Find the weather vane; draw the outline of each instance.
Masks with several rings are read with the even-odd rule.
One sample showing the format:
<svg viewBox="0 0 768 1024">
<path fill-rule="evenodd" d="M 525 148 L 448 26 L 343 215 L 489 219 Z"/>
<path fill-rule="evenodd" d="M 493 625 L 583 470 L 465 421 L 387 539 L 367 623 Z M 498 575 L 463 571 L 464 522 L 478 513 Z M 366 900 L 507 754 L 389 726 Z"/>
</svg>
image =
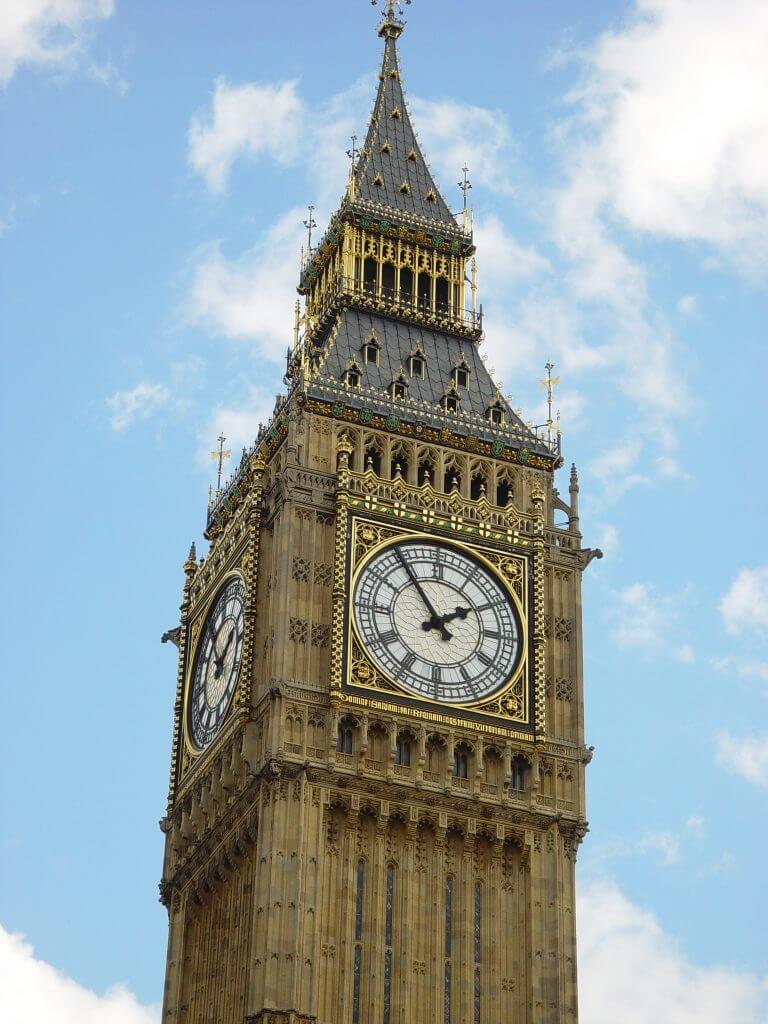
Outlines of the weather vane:
<svg viewBox="0 0 768 1024">
<path fill-rule="evenodd" d="M 554 365 L 550 359 L 545 366 L 548 375 L 540 381 L 540 386 L 547 389 L 548 416 L 547 421 L 548 434 L 551 440 L 552 427 L 553 423 L 552 412 L 554 388 L 560 384 L 560 376 L 553 377 L 552 372 Z"/>
<path fill-rule="evenodd" d="M 317 225 L 313 217 L 313 213 L 315 208 L 311 203 L 308 207 L 309 215 L 308 219 L 302 222 L 308 232 L 308 252 L 311 254 L 312 231 Z"/>
<path fill-rule="evenodd" d="M 469 167 L 465 165 L 462 169 L 463 173 L 463 180 L 458 183 L 459 187 L 463 194 L 463 210 L 467 211 L 467 205 L 468 193 L 473 187 L 469 179 Z"/>
<path fill-rule="evenodd" d="M 211 458 L 218 461 L 217 486 L 217 491 L 221 491 L 221 483 L 223 464 L 225 460 L 231 458 L 231 450 L 224 450 L 224 444 L 226 437 L 222 434 L 217 439 L 219 442 L 219 448 L 210 453 Z"/>
<path fill-rule="evenodd" d="M 352 169 L 354 170 L 359 152 L 356 145 L 358 138 L 354 133 L 351 137 L 352 146 L 351 149 L 347 150 L 347 155 L 350 159 L 352 164 Z"/>
</svg>

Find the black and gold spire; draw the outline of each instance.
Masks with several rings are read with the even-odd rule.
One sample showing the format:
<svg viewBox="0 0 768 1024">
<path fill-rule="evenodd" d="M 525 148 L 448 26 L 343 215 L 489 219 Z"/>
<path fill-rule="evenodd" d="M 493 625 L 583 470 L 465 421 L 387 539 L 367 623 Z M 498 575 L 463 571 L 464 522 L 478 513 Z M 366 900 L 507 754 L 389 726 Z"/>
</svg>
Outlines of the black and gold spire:
<svg viewBox="0 0 768 1024">
<path fill-rule="evenodd" d="M 379 209 L 387 209 L 414 218 L 420 223 L 431 222 L 454 233 L 457 228 L 456 219 L 449 209 L 434 180 L 422 152 L 412 124 L 404 93 L 397 44 L 404 27 L 390 4 L 379 27 L 379 34 L 384 40 L 384 51 L 376 99 L 365 143 L 353 175 L 352 186 L 353 197 Z"/>
<path fill-rule="evenodd" d="M 542 455 L 549 446 L 519 419 L 493 379 L 478 348 L 483 336 L 482 309 L 476 307 L 472 257 L 475 252 L 469 216 L 453 214 L 437 187 L 416 136 L 405 99 L 397 46 L 404 27 L 393 0 L 388 0 L 378 31 L 385 46 L 376 97 L 364 144 L 352 169 L 346 194 L 319 244 L 307 250 L 298 290 L 307 299 L 303 318 L 298 316 L 295 341 L 288 357 L 287 378 L 311 399 L 350 410 L 364 422 L 381 415 L 388 421 L 455 432 L 456 436 L 480 438 L 499 452 L 508 446 Z"/>
</svg>

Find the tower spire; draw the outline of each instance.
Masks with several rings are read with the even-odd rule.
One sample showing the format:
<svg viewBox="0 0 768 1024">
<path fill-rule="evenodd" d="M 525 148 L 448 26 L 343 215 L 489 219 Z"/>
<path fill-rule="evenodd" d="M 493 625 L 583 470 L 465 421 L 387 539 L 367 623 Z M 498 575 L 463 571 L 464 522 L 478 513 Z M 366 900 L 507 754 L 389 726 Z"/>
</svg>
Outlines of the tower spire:
<svg viewBox="0 0 768 1024">
<path fill-rule="evenodd" d="M 383 17 L 378 29 L 378 34 L 382 37 L 387 39 L 391 38 L 396 39 L 402 34 L 405 26 L 401 18 L 404 4 L 410 5 L 413 0 L 371 0 L 372 6 L 378 6 L 380 2 L 383 7 Z"/>
<path fill-rule="evenodd" d="M 405 27 L 401 18 L 402 4 L 393 0 L 370 0 L 374 5 L 383 4 L 383 16 L 378 29 L 379 36 L 385 40 L 383 60 L 379 77 L 379 86 L 367 135 L 352 177 L 354 197 L 374 211 L 393 217 L 410 217 L 419 223 L 430 222 L 441 226 L 442 231 L 456 233 L 458 226 L 432 176 L 412 125 L 401 80 L 397 42 Z"/>
</svg>

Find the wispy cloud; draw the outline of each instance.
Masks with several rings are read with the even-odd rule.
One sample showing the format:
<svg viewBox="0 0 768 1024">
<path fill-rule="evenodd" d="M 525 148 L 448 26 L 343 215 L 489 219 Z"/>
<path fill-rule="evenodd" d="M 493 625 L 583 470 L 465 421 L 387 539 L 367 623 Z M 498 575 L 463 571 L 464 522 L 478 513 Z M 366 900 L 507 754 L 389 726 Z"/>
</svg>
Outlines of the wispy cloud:
<svg viewBox="0 0 768 1024">
<path fill-rule="evenodd" d="M 680 626 L 681 612 L 689 595 L 688 588 L 670 594 L 651 584 L 644 582 L 636 582 L 617 592 L 611 613 L 614 622 L 613 637 L 619 646 L 640 648 L 647 653 L 662 653 L 684 663 L 691 663 L 695 657 L 691 645 L 680 639 Z"/>
<path fill-rule="evenodd" d="M 717 761 L 750 782 L 759 786 L 768 787 L 768 736 L 735 737 L 728 733 L 723 733 L 717 738 Z"/>
<path fill-rule="evenodd" d="M 94 66 L 88 57 L 88 47 L 91 33 L 96 24 L 110 18 L 115 12 L 115 0 L 11 0 L 0 5 L 0 84 L 8 84 L 20 67 L 29 66 L 59 71 L 71 71 L 86 65 L 92 74 L 114 85 L 115 77 L 113 69 Z"/>
<path fill-rule="evenodd" d="M 118 432 L 122 432 L 139 420 L 147 419 L 155 412 L 167 404 L 171 398 L 171 390 L 165 385 L 146 381 L 142 381 L 130 390 L 116 392 L 106 399 L 106 403 L 111 415 L 111 423 L 112 429 Z"/>
<path fill-rule="evenodd" d="M 58 1024 L 158 1024 L 160 1017 L 160 1006 L 142 1006 L 124 986 L 116 986 L 102 995 L 98 995 L 43 961 L 36 958 L 32 947 L 22 935 L 9 933 L 0 926 L 0 1004 L 3 1008 L 3 1024 L 28 1024 L 40 1021 L 54 1021 Z"/>
<path fill-rule="evenodd" d="M 190 323 L 204 326 L 213 334 L 234 340 L 253 342 L 263 355 L 274 361 L 282 359 L 293 337 L 292 310 L 295 300 L 298 269 L 297 255 L 301 241 L 301 211 L 295 210 L 287 213 L 269 229 L 256 246 L 233 259 L 227 259 L 218 243 L 213 243 L 200 250 L 192 261 L 191 278 L 181 315 Z"/>
<path fill-rule="evenodd" d="M 641 847 L 645 850 L 652 851 L 658 854 L 664 866 L 670 866 L 677 863 L 680 859 L 680 843 L 677 837 L 671 833 L 666 831 L 648 833 L 641 842 Z"/>
<path fill-rule="evenodd" d="M 653 914 L 631 903 L 614 882 L 601 881 L 581 886 L 578 895 L 578 913 L 580 996 L 580 1017 L 591 1024 L 614 1024 L 620 1020 L 629 1024 L 690 1024 L 693 1020 L 700 1024 L 764 1024 L 768 991 L 764 980 L 752 974 L 720 966 L 702 967 L 691 961 L 681 949 L 678 941 L 666 932 Z"/>
<path fill-rule="evenodd" d="M 192 119 L 188 133 L 189 163 L 204 179 L 211 190 L 220 193 L 225 191 L 233 165 L 238 158 L 245 157 L 252 160 L 264 154 L 279 164 L 290 164 L 298 153 L 302 118 L 304 111 L 303 104 L 297 93 L 297 83 L 231 85 L 222 76 L 215 81 L 210 110 L 198 112 Z"/>
<path fill-rule="evenodd" d="M 751 271 L 768 269 L 768 183 L 765 172 L 768 108 L 763 99 L 768 92 L 768 9 L 762 0 L 735 0 L 727 5 L 718 0 L 637 0 L 621 28 L 602 34 L 593 45 L 579 54 L 585 77 L 571 95 L 576 123 L 568 137 L 579 142 L 571 157 L 575 168 L 570 195 L 580 199 L 592 228 L 609 220 L 650 235 L 687 242 L 702 242 L 738 268 Z"/>
<path fill-rule="evenodd" d="M 753 569 L 744 569 L 739 572 L 720 602 L 719 609 L 727 630 L 730 634 L 738 634 L 749 631 L 762 635 L 768 635 L 768 566 L 763 566 Z"/>
</svg>

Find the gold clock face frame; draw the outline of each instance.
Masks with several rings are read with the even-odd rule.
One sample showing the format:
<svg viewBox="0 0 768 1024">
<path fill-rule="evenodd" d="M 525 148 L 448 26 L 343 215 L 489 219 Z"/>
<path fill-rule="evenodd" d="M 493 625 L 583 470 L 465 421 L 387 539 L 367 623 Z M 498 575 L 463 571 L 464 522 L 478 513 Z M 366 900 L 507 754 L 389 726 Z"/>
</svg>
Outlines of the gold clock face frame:
<svg viewBox="0 0 768 1024">
<path fill-rule="evenodd" d="M 430 705 L 444 715 L 462 709 L 471 710 L 526 727 L 532 726 L 533 690 L 530 668 L 528 621 L 531 608 L 528 560 L 525 555 L 501 550 L 480 543 L 469 545 L 437 532 L 416 532 L 354 515 L 350 523 L 350 538 L 348 555 L 344 690 L 372 699 L 393 699 L 418 706 Z M 469 564 L 475 564 L 508 603 L 518 631 L 517 651 L 508 661 L 506 677 L 484 693 L 460 695 L 448 702 L 405 686 L 369 648 L 365 631 L 360 629 L 354 606 L 355 594 L 366 569 L 391 548 L 412 543 L 454 551 Z M 425 609 L 424 622 L 429 620 L 429 611 Z"/>
<path fill-rule="evenodd" d="M 196 756 L 208 749 L 222 729 L 231 709 L 239 684 L 243 658 L 245 582 L 240 573 L 230 573 L 222 582 L 206 605 L 195 618 L 190 628 L 197 631 L 187 673 L 183 714 L 185 740 L 188 750 Z"/>
</svg>

